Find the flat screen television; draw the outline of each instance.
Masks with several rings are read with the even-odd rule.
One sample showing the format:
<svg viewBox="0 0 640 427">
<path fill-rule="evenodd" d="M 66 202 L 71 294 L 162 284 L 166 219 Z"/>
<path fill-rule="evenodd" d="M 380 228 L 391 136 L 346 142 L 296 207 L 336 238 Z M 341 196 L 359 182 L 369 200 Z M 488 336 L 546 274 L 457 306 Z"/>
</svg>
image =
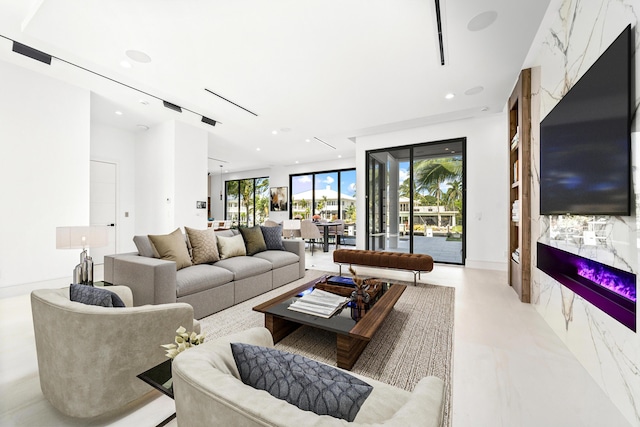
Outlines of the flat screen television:
<svg viewBox="0 0 640 427">
<path fill-rule="evenodd" d="M 631 72 L 631 26 L 628 26 L 548 114 L 540 124 L 540 214 L 545 215 L 571 214 L 576 215 L 630 215 L 631 203 L 631 138 L 630 134 L 632 89 Z"/>
</svg>

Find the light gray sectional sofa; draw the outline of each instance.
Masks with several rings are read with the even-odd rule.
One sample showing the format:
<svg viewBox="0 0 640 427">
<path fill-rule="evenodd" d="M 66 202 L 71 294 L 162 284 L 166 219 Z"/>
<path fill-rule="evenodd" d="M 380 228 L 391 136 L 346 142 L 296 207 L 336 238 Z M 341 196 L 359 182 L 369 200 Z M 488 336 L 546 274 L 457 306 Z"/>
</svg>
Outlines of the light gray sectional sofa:
<svg viewBox="0 0 640 427">
<path fill-rule="evenodd" d="M 153 256 L 152 246 L 148 236 L 136 236 L 134 240 L 139 252 L 105 256 L 104 271 L 105 281 L 117 285 L 125 285 L 132 289 L 134 305 L 157 304 L 184 302 L 194 307 L 194 318 L 200 319 L 214 313 L 305 276 L 305 263 L 304 240 L 281 240 L 285 250 L 266 250 L 250 256 L 236 256 L 205 264 L 195 264 L 176 270 L 176 262 L 164 260 Z M 215 231 L 216 236 L 231 237 L 239 234 L 237 230 Z"/>
</svg>

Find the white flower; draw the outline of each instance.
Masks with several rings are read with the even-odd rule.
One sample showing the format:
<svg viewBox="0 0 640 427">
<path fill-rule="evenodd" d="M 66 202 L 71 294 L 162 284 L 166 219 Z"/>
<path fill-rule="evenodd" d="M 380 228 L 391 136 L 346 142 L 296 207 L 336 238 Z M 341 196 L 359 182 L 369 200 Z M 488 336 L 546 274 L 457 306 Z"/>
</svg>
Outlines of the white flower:
<svg viewBox="0 0 640 427">
<path fill-rule="evenodd" d="M 174 343 L 161 345 L 166 351 L 165 354 L 168 357 L 172 359 L 176 357 L 179 353 L 193 346 L 203 343 L 205 339 L 204 335 L 198 334 L 194 332 L 188 333 L 184 327 L 180 326 L 176 331 L 177 335 L 175 337 Z"/>
</svg>

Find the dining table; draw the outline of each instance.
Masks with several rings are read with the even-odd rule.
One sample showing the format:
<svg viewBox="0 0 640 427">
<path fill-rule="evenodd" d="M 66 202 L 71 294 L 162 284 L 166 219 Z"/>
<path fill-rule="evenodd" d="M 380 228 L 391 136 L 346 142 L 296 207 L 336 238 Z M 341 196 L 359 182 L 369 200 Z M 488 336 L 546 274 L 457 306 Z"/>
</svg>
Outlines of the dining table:
<svg viewBox="0 0 640 427">
<path fill-rule="evenodd" d="M 338 223 L 330 222 L 318 222 L 315 224 L 319 227 L 323 227 L 323 252 L 329 252 L 329 243 L 328 239 L 329 233 L 329 227 L 335 227 L 337 233 L 338 227 L 343 224 L 339 222 Z M 338 237 L 336 232 L 336 249 L 338 246 Z"/>
</svg>

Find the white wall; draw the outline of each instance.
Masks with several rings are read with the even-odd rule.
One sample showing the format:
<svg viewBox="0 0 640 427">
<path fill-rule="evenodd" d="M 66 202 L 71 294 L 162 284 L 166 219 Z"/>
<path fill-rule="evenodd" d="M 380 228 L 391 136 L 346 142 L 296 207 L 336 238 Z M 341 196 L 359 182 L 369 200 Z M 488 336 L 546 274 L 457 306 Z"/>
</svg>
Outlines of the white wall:
<svg viewBox="0 0 640 427">
<path fill-rule="evenodd" d="M 208 152 L 207 131 L 176 121 L 175 126 L 174 149 L 175 184 L 174 188 L 175 212 L 174 223 L 175 227 L 182 227 L 186 226 L 198 229 L 207 228 L 207 209 L 196 209 L 196 201 L 207 201 L 207 184 Z"/>
<path fill-rule="evenodd" d="M 136 249 L 132 239 L 135 231 L 135 219 L 136 215 L 135 204 L 135 150 L 136 134 L 100 123 L 91 122 L 91 150 L 90 154 L 91 160 L 103 161 L 116 164 L 117 176 L 116 225 L 116 253 L 135 251 Z M 124 215 L 128 211 L 128 218 Z"/>
<path fill-rule="evenodd" d="M 90 107 L 89 92 L 17 66 L 0 61 L 0 191 L 2 206 L 0 210 L 0 288 L 63 277 L 71 277 L 73 268 L 79 261 L 80 250 L 56 250 L 56 226 L 89 225 Z"/>
<path fill-rule="evenodd" d="M 174 173 L 173 144 L 175 132 L 175 124 L 172 120 L 151 128 L 137 138 L 135 149 L 135 192 L 136 196 L 135 209 L 135 234 L 161 234 L 168 233 L 174 230 Z"/>
<path fill-rule="evenodd" d="M 506 112 L 477 119 L 462 120 L 395 132 L 358 138 L 356 142 L 357 188 L 366 189 L 365 177 L 366 157 L 365 152 L 369 150 L 466 137 L 466 204 L 466 265 L 470 267 L 503 270 L 507 268 L 508 187 L 507 152 L 505 143 L 508 139 Z M 366 212 L 365 197 L 357 197 L 357 212 Z M 364 233 L 357 233 L 357 247 L 365 247 Z M 358 214 L 357 229 L 365 229 L 365 217 Z"/>
<path fill-rule="evenodd" d="M 173 120 L 154 127 L 139 135 L 136 142 L 135 157 L 135 181 L 136 203 L 135 234 L 162 234 L 169 233 L 179 227 L 188 226 L 201 229 L 206 228 L 206 210 L 196 210 L 196 201 L 206 201 L 207 193 L 207 132 Z"/>
</svg>

